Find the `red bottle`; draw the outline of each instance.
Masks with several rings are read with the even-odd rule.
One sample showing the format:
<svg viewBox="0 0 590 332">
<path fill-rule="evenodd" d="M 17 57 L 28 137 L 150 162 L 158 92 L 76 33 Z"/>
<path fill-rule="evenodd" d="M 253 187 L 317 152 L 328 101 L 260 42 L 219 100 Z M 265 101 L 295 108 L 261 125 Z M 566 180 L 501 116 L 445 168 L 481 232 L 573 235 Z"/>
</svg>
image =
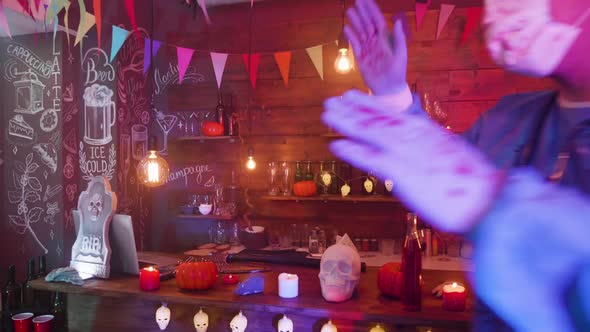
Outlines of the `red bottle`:
<svg viewBox="0 0 590 332">
<path fill-rule="evenodd" d="M 413 213 L 407 213 L 407 230 L 403 248 L 401 267 L 403 278 L 403 287 L 401 297 L 403 309 L 407 311 L 420 311 L 422 302 L 422 287 L 421 283 L 422 277 L 422 254 L 419 236 L 417 230 L 417 216 Z"/>
</svg>

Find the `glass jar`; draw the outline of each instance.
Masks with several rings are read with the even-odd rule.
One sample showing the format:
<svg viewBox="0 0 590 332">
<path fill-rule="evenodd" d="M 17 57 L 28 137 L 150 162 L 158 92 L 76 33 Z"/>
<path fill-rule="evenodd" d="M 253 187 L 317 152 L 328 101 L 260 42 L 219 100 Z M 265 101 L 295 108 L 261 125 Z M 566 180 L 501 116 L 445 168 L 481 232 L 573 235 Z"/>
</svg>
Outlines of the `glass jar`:
<svg viewBox="0 0 590 332">
<path fill-rule="evenodd" d="M 277 162 L 269 162 L 267 170 L 268 195 L 274 196 L 278 195 L 280 191 L 279 180 L 279 168 Z"/>
</svg>

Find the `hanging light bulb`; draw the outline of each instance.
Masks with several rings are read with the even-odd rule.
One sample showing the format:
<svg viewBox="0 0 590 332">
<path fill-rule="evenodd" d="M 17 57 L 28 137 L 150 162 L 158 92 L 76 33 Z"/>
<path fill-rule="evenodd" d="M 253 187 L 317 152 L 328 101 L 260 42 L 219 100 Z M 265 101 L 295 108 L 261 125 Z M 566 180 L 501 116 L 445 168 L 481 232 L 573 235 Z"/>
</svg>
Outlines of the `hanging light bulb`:
<svg viewBox="0 0 590 332">
<path fill-rule="evenodd" d="M 165 184 L 169 174 L 169 166 L 166 160 L 157 154 L 157 146 L 156 137 L 152 136 L 149 138 L 148 153 L 138 164 L 137 169 L 137 175 L 139 183 L 143 184 L 149 187 L 156 187 Z"/>
<path fill-rule="evenodd" d="M 350 72 L 353 68 L 353 64 L 352 57 L 349 51 L 349 43 L 345 36 L 343 31 L 344 27 L 344 16 L 346 5 L 345 0 L 342 0 L 342 30 L 338 39 L 338 46 L 339 52 L 334 64 L 336 72 L 342 74 L 346 74 Z"/>
<path fill-rule="evenodd" d="M 253 148 L 250 146 L 248 150 L 248 159 L 246 164 L 246 168 L 249 170 L 254 170 L 256 167 L 256 163 L 253 156 L 254 152 Z"/>
</svg>

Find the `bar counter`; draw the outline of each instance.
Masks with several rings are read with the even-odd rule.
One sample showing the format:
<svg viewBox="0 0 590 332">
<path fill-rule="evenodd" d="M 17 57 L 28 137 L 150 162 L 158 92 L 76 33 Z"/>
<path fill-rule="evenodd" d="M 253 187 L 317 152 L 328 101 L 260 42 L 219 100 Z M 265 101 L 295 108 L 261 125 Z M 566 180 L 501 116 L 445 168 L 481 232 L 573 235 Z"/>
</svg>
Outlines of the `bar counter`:
<svg viewBox="0 0 590 332">
<path fill-rule="evenodd" d="M 162 282 L 159 290 L 150 292 L 140 291 L 138 276 L 115 276 L 107 280 L 87 280 L 83 286 L 60 283 L 48 283 L 41 279 L 33 281 L 33 288 L 40 290 L 66 293 L 68 300 L 68 331 L 158 331 L 154 316 L 156 310 L 164 301 L 171 310 L 171 321 L 168 331 L 194 331 L 193 316 L 201 307 L 209 316 L 209 331 L 229 331 L 229 321 L 241 310 L 248 319 L 248 331 L 276 331 L 277 321 L 285 314 L 294 321 L 296 331 L 319 331 L 324 323 L 330 318 L 340 331 L 368 331 L 378 323 L 388 331 L 414 331 L 416 327 L 427 327 L 434 331 L 469 331 L 473 299 L 468 292 L 467 312 L 449 312 L 442 309 L 442 300 L 430 295 L 431 289 L 442 282 L 451 280 L 461 282 L 465 281 L 464 272 L 423 270 L 423 303 L 421 312 L 409 312 L 402 310 L 400 301 L 381 296 L 376 285 L 377 267 L 369 267 L 361 276 L 361 281 L 352 299 L 342 303 L 329 303 L 322 298 L 317 269 L 291 266 L 271 265 L 272 272 L 265 272 L 265 288 L 262 294 L 239 296 L 234 294 L 235 285 L 224 285 L 220 278 L 211 290 L 190 292 L 178 290 L 174 279 Z M 291 299 L 279 298 L 277 277 L 282 271 L 299 275 L 299 297 Z M 239 274 L 242 281 L 249 274 Z"/>
</svg>

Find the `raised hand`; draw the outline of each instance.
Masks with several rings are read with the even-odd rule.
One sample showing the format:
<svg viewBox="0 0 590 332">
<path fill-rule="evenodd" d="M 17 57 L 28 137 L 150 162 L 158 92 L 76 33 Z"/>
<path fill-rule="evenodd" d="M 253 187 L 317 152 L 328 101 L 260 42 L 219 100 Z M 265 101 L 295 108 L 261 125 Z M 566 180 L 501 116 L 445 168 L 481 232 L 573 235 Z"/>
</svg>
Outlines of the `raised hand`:
<svg viewBox="0 0 590 332">
<path fill-rule="evenodd" d="M 406 37 L 404 33 L 400 18 L 394 24 L 393 31 L 389 31 L 387 24 L 383 15 L 374 0 L 357 0 L 354 7 L 348 8 L 347 15 L 351 24 L 344 27 L 344 32 L 351 44 L 354 51 L 357 63 L 364 80 L 367 85 L 375 95 L 385 95 L 398 93 L 406 87 L 407 55 Z"/>
</svg>

